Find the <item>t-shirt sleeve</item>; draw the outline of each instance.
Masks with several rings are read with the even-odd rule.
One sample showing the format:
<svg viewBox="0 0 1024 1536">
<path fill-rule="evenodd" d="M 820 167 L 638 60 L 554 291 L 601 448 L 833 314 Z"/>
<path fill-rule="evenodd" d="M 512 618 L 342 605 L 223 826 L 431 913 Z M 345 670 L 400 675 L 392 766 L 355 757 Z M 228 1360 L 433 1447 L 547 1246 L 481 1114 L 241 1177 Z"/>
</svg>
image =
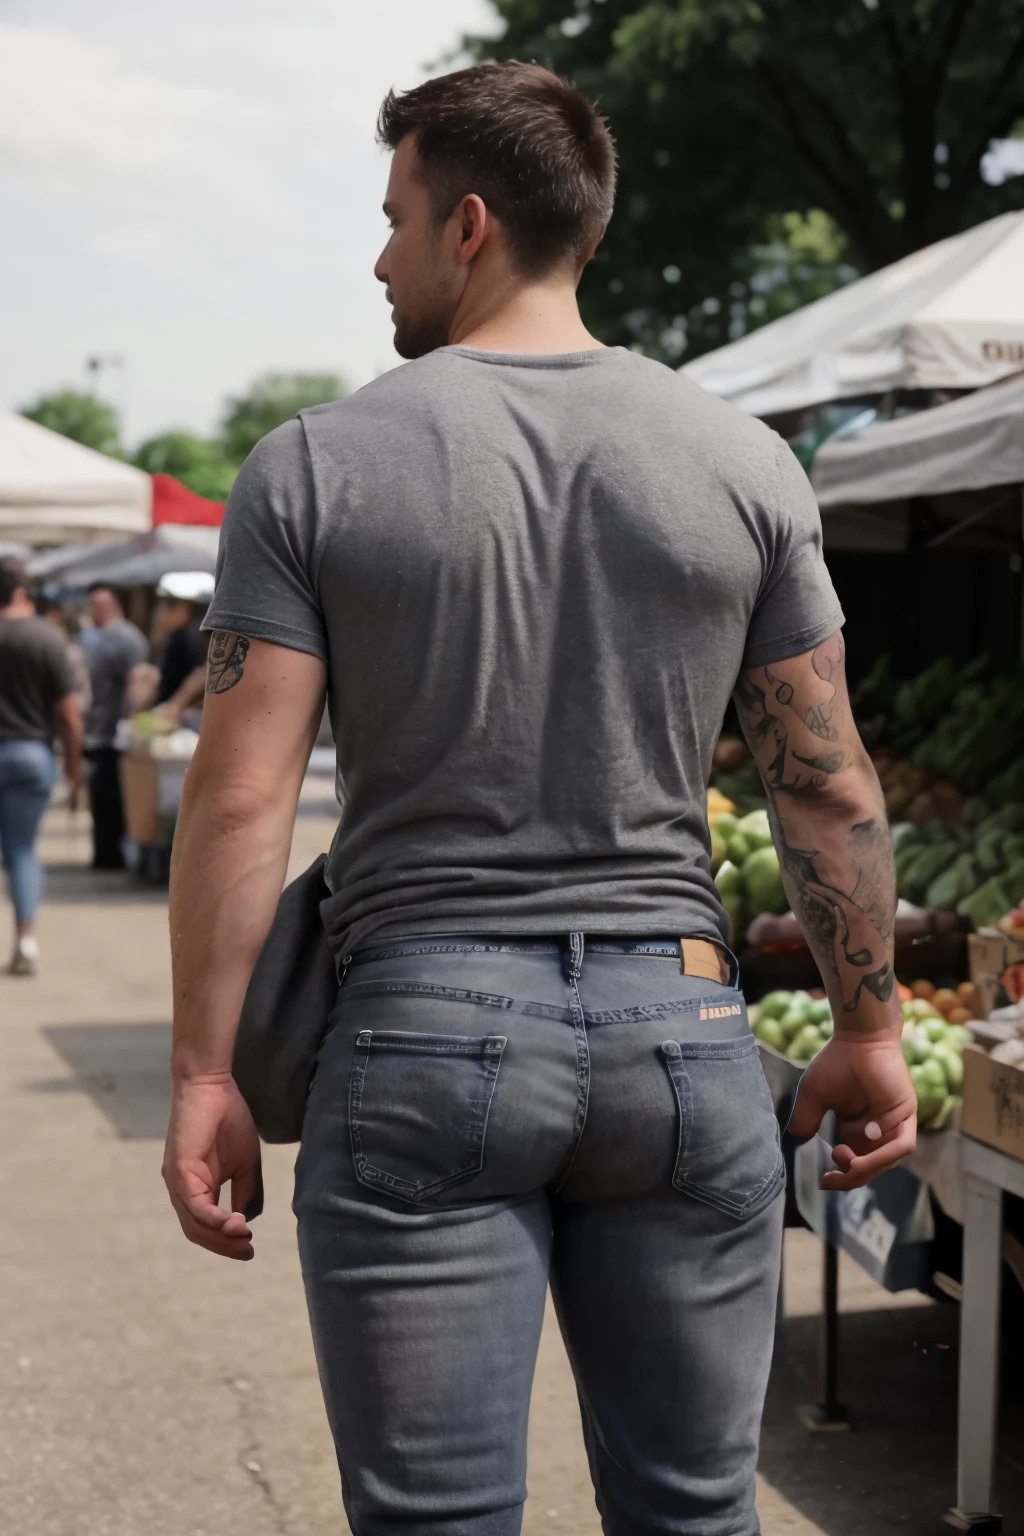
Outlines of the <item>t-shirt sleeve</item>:
<svg viewBox="0 0 1024 1536">
<path fill-rule="evenodd" d="M 823 558 L 820 514 L 808 479 L 791 449 L 780 439 L 776 440 L 776 492 L 773 506 L 768 507 L 774 523 L 772 551 L 749 628 L 743 662 L 744 669 L 768 664 L 811 650 L 843 625 L 844 617 Z"/>
<path fill-rule="evenodd" d="M 293 419 L 260 441 L 243 464 L 228 498 L 220 539 L 214 597 L 201 628 L 232 631 L 327 659 L 327 638 L 313 573 L 316 515 L 312 472 L 302 424 Z"/>
<path fill-rule="evenodd" d="M 78 680 L 72 658 L 67 646 L 57 637 L 56 642 L 48 646 L 45 661 L 45 685 L 49 702 L 54 703 L 76 691 L 78 687 Z"/>
</svg>

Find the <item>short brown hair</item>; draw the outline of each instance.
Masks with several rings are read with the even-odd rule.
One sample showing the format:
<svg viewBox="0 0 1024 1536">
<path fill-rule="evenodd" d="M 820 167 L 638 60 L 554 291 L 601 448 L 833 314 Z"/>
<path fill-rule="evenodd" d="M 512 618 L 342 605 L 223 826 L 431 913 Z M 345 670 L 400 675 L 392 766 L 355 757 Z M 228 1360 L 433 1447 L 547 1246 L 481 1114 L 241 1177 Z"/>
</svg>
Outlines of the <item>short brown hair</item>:
<svg viewBox="0 0 1024 1536">
<path fill-rule="evenodd" d="M 0 607 L 7 607 L 11 602 L 16 591 L 27 586 L 28 580 L 25 567 L 21 562 L 13 557 L 5 557 L 0 560 Z"/>
<path fill-rule="evenodd" d="M 612 213 L 616 173 L 615 147 L 608 125 L 593 103 L 574 85 L 539 65 L 510 62 L 469 67 L 431 80 L 401 95 L 390 90 L 382 105 L 377 125 L 377 139 L 393 151 L 408 134 L 415 134 L 417 153 L 439 222 L 446 221 L 462 196 L 475 192 L 505 225 L 518 266 L 533 275 L 568 257 L 580 258 L 602 235 Z"/>
</svg>

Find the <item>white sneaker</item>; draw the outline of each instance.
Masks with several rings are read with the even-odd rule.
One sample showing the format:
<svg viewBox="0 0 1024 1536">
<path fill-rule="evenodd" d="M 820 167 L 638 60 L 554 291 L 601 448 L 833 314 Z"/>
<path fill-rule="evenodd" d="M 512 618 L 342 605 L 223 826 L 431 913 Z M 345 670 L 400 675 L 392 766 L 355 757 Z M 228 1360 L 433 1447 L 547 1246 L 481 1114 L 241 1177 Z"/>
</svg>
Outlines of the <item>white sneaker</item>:
<svg viewBox="0 0 1024 1536">
<path fill-rule="evenodd" d="M 38 973 L 39 965 L 39 954 L 38 943 L 35 938 L 23 938 L 18 941 L 9 969 L 11 975 L 22 976 L 32 976 Z"/>
</svg>

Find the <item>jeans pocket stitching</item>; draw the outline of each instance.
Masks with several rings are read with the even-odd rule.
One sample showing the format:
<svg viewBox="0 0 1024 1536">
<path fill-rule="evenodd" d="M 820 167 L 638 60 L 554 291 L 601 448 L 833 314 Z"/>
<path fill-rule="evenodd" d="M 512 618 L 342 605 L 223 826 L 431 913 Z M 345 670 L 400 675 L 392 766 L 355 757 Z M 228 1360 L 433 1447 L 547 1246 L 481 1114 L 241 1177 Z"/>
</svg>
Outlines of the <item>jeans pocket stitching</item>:
<svg viewBox="0 0 1024 1536">
<path fill-rule="evenodd" d="M 673 1188 L 738 1219 L 751 1217 L 767 1204 L 784 1177 L 785 1169 L 777 1120 L 772 1116 L 775 1138 L 776 1158 L 770 1171 L 739 1199 L 731 1192 L 714 1189 L 687 1176 L 684 1166 L 687 1150 L 687 1137 L 693 1114 L 693 1097 L 690 1079 L 682 1060 L 683 1048 L 678 1041 L 666 1041 L 661 1050 L 676 1097 L 679 1117 L 679 1129 L 676 1161 L 671 1181 Z M 742 1059 L 747 1051 L 738 1051 L 732 1057 L 720 1055 L 719 1059 Z"/>
<path fill-rule="evenodd" d="M 352 1155 L 357 1180 L 365 1187 L 383 1192 L 412 1203 L 420 1203 L 482 1172 L 485 1165 L 486 1135 L 503 1052 L 508 1040 L 505 1036 L 451 1037 L 476 1048 L 448 1052 L 435 1046 L 447 1037 L 409 1035 L 410 1046 L 396 1045 L 394 1036 L 403 1032 L 362 1030 L 357 1037 L 349 1088 L 349 1124 Z M 471 1139 L 467 1155 L 473 1159 L 470 1163 L 428 1184 L 416 1184 L 375 1165 L 364 1150 L 360 1117 L 366 1073 L 375 1034 L 378 1040 L 385 1037 L 389 1049 L 417 1049 L 412 1042 L 420 1040 L 432 1043 L 425 1047 L 430 1054 L 477 1057 L 488 1081 L 484 1105 L 477 1121 L 468 1128 Z"/>
</svg>

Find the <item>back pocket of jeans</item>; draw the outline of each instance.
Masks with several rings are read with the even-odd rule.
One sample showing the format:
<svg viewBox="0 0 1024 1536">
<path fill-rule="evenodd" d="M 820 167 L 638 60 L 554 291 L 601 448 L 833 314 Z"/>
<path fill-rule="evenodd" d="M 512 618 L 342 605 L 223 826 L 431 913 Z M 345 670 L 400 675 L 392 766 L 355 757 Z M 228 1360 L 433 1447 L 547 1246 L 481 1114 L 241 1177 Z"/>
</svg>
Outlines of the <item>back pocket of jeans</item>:
<svg viewBox="0 0 1024 1536">
<path fill-rule="evenodd" d="M 676 1094 L 679 1116 L 678 1152 L 672 1182 L 675 1188 L 741 1221 L 754 1215 L 772 1201 L 785 1179 L 778 1125 L 753 1036 L 747 1035 L 736 1039 L 696 1042 L 665 1041 L 661 1050 Z"/>
<path fill-rule="evenodd" d="M 364 1030 L 357 1035 L 350 1085 L 350 1128 L 356 1176 L 363 1185 L 414 1203 L 428 1199 L 483 1170 L 487 1123 L 506 1036 L 473 1037 Z"/>
</svg>

